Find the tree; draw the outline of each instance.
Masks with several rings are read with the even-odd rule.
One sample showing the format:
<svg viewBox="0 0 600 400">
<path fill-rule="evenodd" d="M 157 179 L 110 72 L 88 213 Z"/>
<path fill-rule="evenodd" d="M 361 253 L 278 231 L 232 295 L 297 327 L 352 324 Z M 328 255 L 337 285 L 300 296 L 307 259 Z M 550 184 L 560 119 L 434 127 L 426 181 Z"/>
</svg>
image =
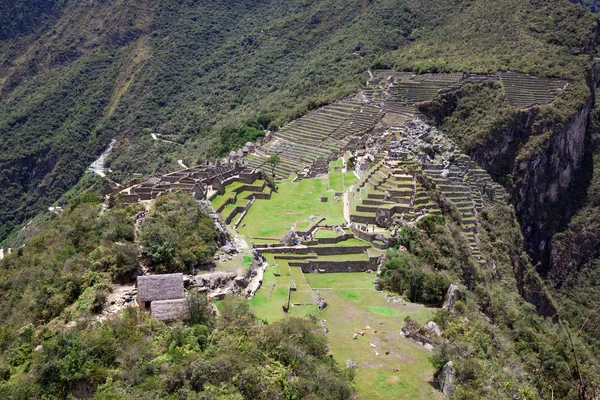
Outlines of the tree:
<svg viewBox="0 0 600 400">
<path fill-rule="evenodd" d="M 267 160 L 267 164 L 271 165 L 272 169 L 272 174 L 274 177 L 274 171 L 278 164 L 279 165 L 281 162 L 281 158 L 277 155 L 273 155 Z"/>
</svg>

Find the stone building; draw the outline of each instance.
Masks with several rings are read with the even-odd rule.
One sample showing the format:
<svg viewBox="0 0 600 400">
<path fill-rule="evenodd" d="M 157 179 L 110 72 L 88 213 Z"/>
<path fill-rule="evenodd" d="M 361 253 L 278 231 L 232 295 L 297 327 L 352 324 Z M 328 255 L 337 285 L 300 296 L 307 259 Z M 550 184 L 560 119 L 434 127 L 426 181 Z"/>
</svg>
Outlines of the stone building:
<svg viewBox="0 0 600 400">
<path fill-rule="evenodd" d="M 158 319 L 166 321 L 175 320 L 184 316 L 187 314 L 187 302 L 184 289 L 183 276 L 181 273 L 170 274 L 138 276 L 137 281 L 137 301 L 140 308 L 148 310 Z"/>
</svg>

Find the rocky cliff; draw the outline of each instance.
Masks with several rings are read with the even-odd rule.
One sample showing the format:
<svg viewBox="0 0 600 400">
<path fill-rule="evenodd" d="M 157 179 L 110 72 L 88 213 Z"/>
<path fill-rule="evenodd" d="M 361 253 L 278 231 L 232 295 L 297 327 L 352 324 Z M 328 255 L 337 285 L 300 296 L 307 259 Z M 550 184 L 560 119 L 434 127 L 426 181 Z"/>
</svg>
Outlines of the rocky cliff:
<svg viewBox="0 0 600 400">
<path fill-rule="evenodd" d="M 574 195 L 581 186 L 585 186 L 589 167 L 584 160 L 590 160 L 585 141 L 589 139 L 588 124 L 594 100 L 593 96 L 588 94 L 568 103 L 572 107 L 567 112 L 564 107 L 553 105 L 536 106 L 526 109 L 516 109 L 508 107 L 503 120 L 494 125 L 485 140 L 467 142 L 464 137 L 457 139 L 459 145 L 497 180 L 503 184 L 509 192 L 520 222 L 528 251 L 543 275 L 549 270 L 550 244 L 552 236 L 562 229 L 580 205 L 581 197 Z M 462 88 L 441 95 L 431 103 L 421 105 L 421 110 L 443 127 L 445 119 L 453 114 L 461 101 L 468 93 Z M 452 130 L 446 130 L 447 135 L 453 136 Z M 564 95 L 573 97 L 572 92 Z M 501 90 L 500 86 L 493 90 Z M 575 92 L 581 94 L 581 90 Z"/>
</svg>

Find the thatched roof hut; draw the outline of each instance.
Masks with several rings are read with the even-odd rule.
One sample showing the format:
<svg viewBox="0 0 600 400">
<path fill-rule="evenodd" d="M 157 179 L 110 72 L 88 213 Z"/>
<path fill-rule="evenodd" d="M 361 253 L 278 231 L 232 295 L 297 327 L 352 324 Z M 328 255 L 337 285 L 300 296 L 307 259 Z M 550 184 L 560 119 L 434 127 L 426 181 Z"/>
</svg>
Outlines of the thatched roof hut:
<svg viewBox="0 0 600 400">
<path fill-rule="evenodd" d="M 160 320 L 165 321 L 171 321 L 176 320 L 182 317 L 187 315 L 188 311 L 188 303 L 187 299 L 183 298 L 182 299 L 162 300 L 153 301 L 151 304 L 151 312 L 153 316 Z"/>
<path fill-rule="evenodd" d="M 137 276 L 138 300 L 141 306 L 148 306 L 141 303 L 149 303 L 158 300 L 164 300 L 181 299 L 185 297 L 184 290 L 183 275 L 180 273 L 176 273 L 172 274 Z"/>
</svg>

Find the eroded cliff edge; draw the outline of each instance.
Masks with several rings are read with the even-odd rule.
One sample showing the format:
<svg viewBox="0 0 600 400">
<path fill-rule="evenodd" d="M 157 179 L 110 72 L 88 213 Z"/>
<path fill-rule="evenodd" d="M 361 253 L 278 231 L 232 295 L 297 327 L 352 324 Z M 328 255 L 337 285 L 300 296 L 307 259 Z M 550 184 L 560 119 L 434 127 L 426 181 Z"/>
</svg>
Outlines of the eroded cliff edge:
<svg viewBox="0 0 600 400">
<path fill-rule="evenodd" d="M 502 93 L 504 87 L 498 82 L 485 82 L 474 85 L 468 85 L 442 94 L 432 102 L 421 104 L 420 109 L 447 133 L 473 158 L 507 189 L 518 216 L 526 243 L 526 248 L 542 275 L 546 276 L 552 267 L 550 261 L 552 236 L 564 229 L 569 220 L 582 205 L 583 196 L 591 178 L 593 147 L 591 143 L 592 130 L 590 120 L 595 99 L 593 90 L 597 81 L 596 74 L 590 73 L 589 85 L 575 84 L 564 92 L 551 104 L 521 109 L 509 106 Z M 494 113 L 493 120 L 483 124 L 483 130 L 478 131 L 468 125 L 479 121 L 471 115 L 486 112 Z"/>
</svg>

